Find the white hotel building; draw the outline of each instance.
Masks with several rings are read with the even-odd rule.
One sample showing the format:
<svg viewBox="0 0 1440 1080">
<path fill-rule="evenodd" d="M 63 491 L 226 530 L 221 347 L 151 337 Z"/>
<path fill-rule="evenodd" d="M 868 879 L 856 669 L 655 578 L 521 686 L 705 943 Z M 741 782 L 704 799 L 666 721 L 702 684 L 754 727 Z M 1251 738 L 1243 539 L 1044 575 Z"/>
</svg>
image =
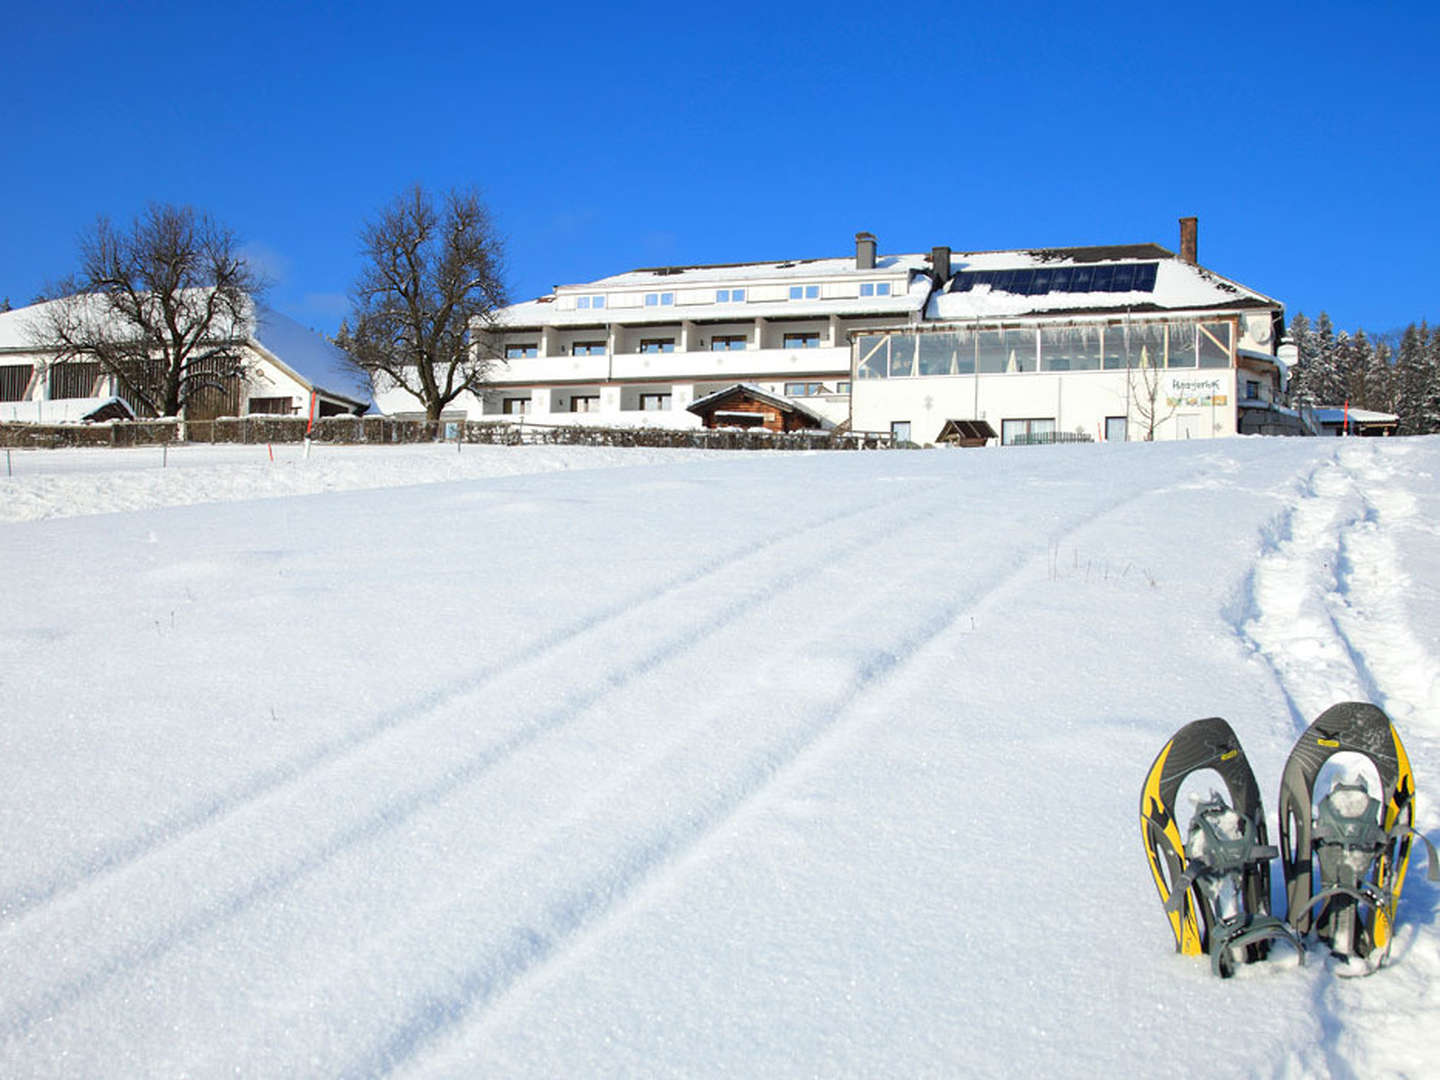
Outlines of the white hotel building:
<svg viewBox="0 0 1440 1080">
<path fill-rule="evenodd" d="M 501 310 L 498 333 L 481 344 L 498 355 L 490 392 L 456 400 L 446 418 L 511 419 L 543 424 L 699 426 L 689 404 L 738 382 L 797 399 L 836 428 L 888 432 L 921 443 L 934 441 L 947 420 L 984 420 L 1006 442 L 1053 438 L 1192 438 L 1234 434 L 1275 416 L 1281 373 L 1275 353 L 1284 310 L 1278 302 L 1196 265 L 1194 219 L 1182 219 L 1182 255 L 1154 245 L 960 253 L 939 246 L 927 254 L 879 255 L 873 235 L 858 233 L 854 257 L 641 269 L 583 284 L 557 286 L 552 294 Z M 416 414 L 415 400 L 394 390 L 376 393 L 379 409 L 402 416 Z"/>
</svg>

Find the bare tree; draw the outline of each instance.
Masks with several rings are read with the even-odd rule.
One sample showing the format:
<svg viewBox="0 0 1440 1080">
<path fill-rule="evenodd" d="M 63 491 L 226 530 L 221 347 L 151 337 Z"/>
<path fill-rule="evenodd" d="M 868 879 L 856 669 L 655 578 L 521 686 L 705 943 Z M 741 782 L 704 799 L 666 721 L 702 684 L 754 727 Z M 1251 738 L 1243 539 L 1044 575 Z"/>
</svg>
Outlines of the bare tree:
<svg viewBox="0 0 1440 1080">
<path fill-rule="evenodd" d="M 503 278 L 503 241 L 476 190 L 450 191 L 437 200 L 417 184 L 391 201 L 361 233 L 365 265 L 352 290 L 352 312 L 336 341 L 378 391 L 396 385 L 422 403 L 429 421 L 437 421 L 446 406 L 464 392 L 482 393 L 496 356 L 485 331 L 494 326 L 496 310 L 507 302 Z"/>
<path fill-rule="evenodd" d="M 242 375 L 248 327 L 262 282 L 239 252 L 237 240 L 229 230 L 190 207 L 155 203 L 125 232 L 103 217 L 81 239 L 80 272 L 50 290 L 57 298 L 30 330 L 36 345 L 55 351 L 55 362 L 91 362 L 116 379 L 122 394 L 142 411 L 165 416 L 178 416 L 188 403 L 209 389 L 224 390 Z"/>
</svg>

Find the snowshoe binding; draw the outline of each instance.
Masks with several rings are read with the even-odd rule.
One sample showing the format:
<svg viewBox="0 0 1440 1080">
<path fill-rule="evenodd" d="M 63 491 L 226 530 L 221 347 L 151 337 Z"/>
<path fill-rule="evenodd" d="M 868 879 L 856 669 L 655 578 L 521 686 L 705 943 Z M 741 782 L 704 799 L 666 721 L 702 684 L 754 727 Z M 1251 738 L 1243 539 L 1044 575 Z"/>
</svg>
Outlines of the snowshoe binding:
<svg viewBox="0 0 1440 1080">
<path fill-rule="evenodd" d="M 1258 785 L 1232 728 L 1219 717 L 1195 721 L 1181 729 L 1163 748 L 1148 773 L 1141 797 L 1142 838 L 1161 900 L 1175 936 L 1177 951 L 1187 955 L 1209 955 L 1213 973 L 1225 978 L 1233 974 L 1237 964 L 1264 960 L 1273 941 L 1288 941 L 1303 964 L 1303 946 L 1290 927 L 1270 913 L 1269 864 L 1279 851 L 1268 844 Z M 1219 774 L 1227 790 L 1199 803 L 1183 840 L 1175 820 L 1175 799 L 1183 782 L 1190 774 L 1209 769 Z"/>
<path fill-rule="evenodd" d="M 1351 962 L 1351 970 L 1337 969 L 1337 974 L 1371 974 L 1388 958 L 1400 896 L 1414 839 L 1419 839 L 1427 848 L 1429 880 L 1440 881 L 1440 862 L 1430 841 L 1412 828 L 1414 777 L 1397 731 L 1383 710 L 1366 703 L 1340 703 L 1326 710 L 1300 737 L 1284 768 L 1280 798 L 1281 858 L 1286 884 L 1289 923 L 1301 934 L 1312 933 L 1338 958 Z M 1361 754 L 1373 765 L 1382 790 L 1373 794 L 1364 776 L 1337 780 L 1316 803 L 1316 783 L 1324 764 L 1341 751 Z"/>
</svg>

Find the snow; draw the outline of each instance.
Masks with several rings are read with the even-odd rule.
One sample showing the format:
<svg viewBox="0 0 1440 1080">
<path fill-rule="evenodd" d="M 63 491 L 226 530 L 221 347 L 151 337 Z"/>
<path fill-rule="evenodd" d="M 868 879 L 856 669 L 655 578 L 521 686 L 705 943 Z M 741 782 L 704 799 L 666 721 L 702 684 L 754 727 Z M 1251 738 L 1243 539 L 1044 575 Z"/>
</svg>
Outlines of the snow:
<svg viewBox="0 0 1440 1080">
<path fill-rule="evenodd" d="M 368 401 L 371 396 L 370 387 L 363 385 L 363 378 L 349 364 L 344 352 L 327 340 L 323 335 L 268 307 L 260 305 L 256 308 L 253 338 L 284 365 L 313 387 L 348 396 L 359 401 Z"/>
<path fill-rule="evenodd" d="M 183 448 L 160 450 L 17 453 L 0 490 L 5 617 L 0 623 L 0 971 L 0 1074 L 22 1076 L 1164 1076 L 1201 1064 L 1208 1077 L 1424 1076 L 1440 1058 L 1440 890 L 1411 871 L 1389 966 L 1368 979 L 1338 979 L 1323 954 L 1214 979 L 1206 959 L 1178 957 L 1139 842 L 1138 786 L 1164 739 L 1194 717 L 1227 716 L 1260 778 L 1272 837 L 1279 773 L 1297 735 L 1333 701 L 1373 699 L 1396 719 L 1419 782 L 1416 826 L 1434 834 L 1440 767 L 1440 438 L 1266 440 L 814 454 L 483 447 L 275 447 Z"/>
<path fill-rule="evenodd" d="M 1084 312 L 1167 311 L 1198 310 L 1258 303 L 1274 303 L 1268 297 L 1216 275 L 1207 269 L 1174 258 L 1113 260 L 1128 263 L 1158 263 L 1154 291 L 1110 292 L 1050 292 L 1034 295 L 1013 294 L 982 283 L 960 292 L 937 291 L 931 296 L 925 318 L 941 320 L 981 319 L 1068 311 Z M 1040 265 L 1063 267 L 1077 264 L 1072 258 L 1041 257 L 1033 252 L 994 252 L 966 258 L 953 266 L 956 271 L 973 271 L 1019 269 Z"/>
</svg>

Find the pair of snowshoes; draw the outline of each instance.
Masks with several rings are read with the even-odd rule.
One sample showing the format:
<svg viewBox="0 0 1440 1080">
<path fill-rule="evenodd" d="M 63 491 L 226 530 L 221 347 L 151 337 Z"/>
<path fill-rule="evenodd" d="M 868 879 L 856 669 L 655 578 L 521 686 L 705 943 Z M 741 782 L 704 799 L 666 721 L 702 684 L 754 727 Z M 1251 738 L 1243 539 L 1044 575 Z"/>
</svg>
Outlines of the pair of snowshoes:
<svg viewBox="0 0 1440 1080">
<path fill-rule="evenodd" d="M 1181 954 L 1209 955 L 1213 972 L 1227 978 L 1240 964 L 1264 959 L 1276 942 L 1289 945 L 1303 964 L 1308 934 L 1351 963 L 1341 973 L 1370 974 L 1388 958 L 1395 916 L 1414 839 L 1428 848 L 1430 880 L 1440 880 L 1440 866 L 1432 843 L 1412 828 L 1415 781 L 1399 735 L 1383 711 L 1366 703 L 1342 703 L 1327 709 L 1300 737 L 1285 765 L 1280 789 L 1279 848 L 1269 845 L 1258 785 L 1234 731 L 1224 719 L 1210 718 L 1187 724 L 1162 749 L 1147 775 L 1140 802 L 1142 836 L 1153 875 Z M 1363 776 L 1338 779 L 1316 803 L 1316 783 L 1326 762 L 1342 751 L 1362 755 L 1372 765 L 1382 791 L 1372 794 Z M 1200 801 L 1183 836 L 1175 816 L 1177 795 L 1186 778 L 1205 770 L 1217 772 L 1226 789 Z M 1270 863 L 1280 858 L 1288 908 L 1283 919 L 1270 912 Z"/>
</svg>

